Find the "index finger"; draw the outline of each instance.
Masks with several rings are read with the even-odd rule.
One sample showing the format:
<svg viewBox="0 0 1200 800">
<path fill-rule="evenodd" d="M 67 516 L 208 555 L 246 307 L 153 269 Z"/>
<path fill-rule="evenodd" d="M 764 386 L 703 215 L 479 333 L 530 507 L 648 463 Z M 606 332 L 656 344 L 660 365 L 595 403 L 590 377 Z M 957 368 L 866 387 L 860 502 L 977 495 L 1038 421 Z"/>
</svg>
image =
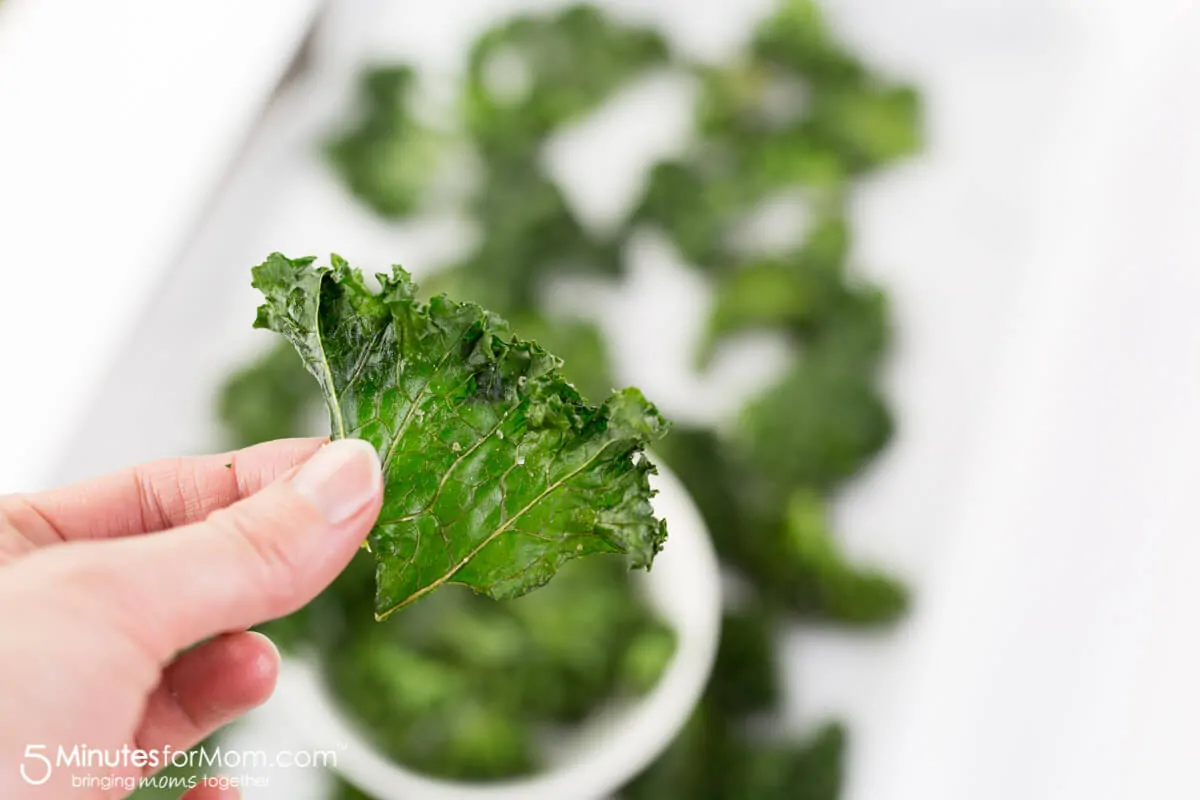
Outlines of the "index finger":
<svg viewBox="0 0 1200 800">
<path fill-rule="evenodd" d="M 0 517 L 5 518 L 39 547 L 71 540 L 111 538 L 158 531 L 203 520 L 214 511 L 253 494 L 311 456 L 326 441 L 323 437 L 272 441 L 236 451 L 219 454 L 154 461 L 94 479 L 39 493 L 0 496 Z"/>
</svg>

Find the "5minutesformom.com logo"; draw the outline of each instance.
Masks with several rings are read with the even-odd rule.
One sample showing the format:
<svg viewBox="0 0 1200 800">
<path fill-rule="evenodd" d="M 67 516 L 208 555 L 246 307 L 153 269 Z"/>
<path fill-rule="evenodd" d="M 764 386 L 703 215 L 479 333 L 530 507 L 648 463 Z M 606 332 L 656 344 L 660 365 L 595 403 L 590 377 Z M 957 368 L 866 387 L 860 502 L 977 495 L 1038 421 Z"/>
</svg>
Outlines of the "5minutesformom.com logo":
<svg viewBox="0 0 1200 800">
<path fill-rule="evenodd" d="M 262 750 L 238 750 L 202 747 L 190 750 L 176 750 L 168 746 L 161 749 L 146 750 L 125 746 L 117 750 L 107 750 L 79 745 L 68 748 L 61 745 L 51 752 L 45 744 L 27 744 L 19 769 L 22 779 L 31 786 L 39 786 L 48 782 L 58 769 L 71 769 L 74 777 L 82 777 L 81 770 L 109 770 L 108 775 L 135 770 L 139 773 L 154 773 L 166 768 L 225 771 L 241 769 L 258 770 L 270 768 L 337 768 L 337 752 L 332 750 L 298 751 L 279 751 L 272 757 Z"/>
</svg>

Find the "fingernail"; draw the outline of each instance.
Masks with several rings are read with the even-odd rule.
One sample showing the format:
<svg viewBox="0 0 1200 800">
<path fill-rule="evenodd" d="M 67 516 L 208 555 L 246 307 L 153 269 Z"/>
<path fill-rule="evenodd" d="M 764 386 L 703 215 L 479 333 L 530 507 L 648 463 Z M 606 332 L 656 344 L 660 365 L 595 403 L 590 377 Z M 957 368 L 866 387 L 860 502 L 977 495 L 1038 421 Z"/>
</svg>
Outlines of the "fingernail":
<svg viewBox="0 0 1200 800">
<path fill-rule="evenodd" d="M 297 492 L 319 509 L 327 522 L 334 524 L 342 522 L 354 515 L 372 501 L 380 490 L 381 470 L 379 458 L 373 446 L 361 439 L 340 439 L 323 446 L 305 463 L 292 479 L 292 483 Z"/>
</svg>

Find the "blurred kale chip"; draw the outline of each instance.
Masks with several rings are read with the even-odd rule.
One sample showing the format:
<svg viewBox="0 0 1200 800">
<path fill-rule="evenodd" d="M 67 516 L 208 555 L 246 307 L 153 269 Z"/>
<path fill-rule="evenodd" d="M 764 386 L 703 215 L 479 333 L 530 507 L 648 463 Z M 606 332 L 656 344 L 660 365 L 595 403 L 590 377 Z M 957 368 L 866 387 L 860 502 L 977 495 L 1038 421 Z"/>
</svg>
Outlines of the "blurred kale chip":
<svg viewBox="0 0 1200 800">
<path fill-rule="evenodd" d="M 267 441 L 307 434 L 307 422 L 322 405 L 319 387 L 315 384 L 292 347 L 281 341 L 272 346 L 265 354 L 236 371 L 226 380 L 219 394 L 217 412 L 229 445 L 240 448 Z"/>
<path fill-rule="evenodd" d="M 843 297 L 853 291 L 848 285 L 844 267 L 848 245 L 848 232 L 844 217 L 837 214 L 815 222 L 801 247 L 793 252 L 751 259 L 718 277 L 716 299 L 698 355 L 701 367 L 707 366 L 715 348 L 723 339 L 750 330 L 782 331 L 802 343 L 827 333 L 836 317 L 845 317 L 848 304 Z M 876 319 L 856 319 L 851 322 L 873 327 L 872 336 L 881 352 L 886 343 L 887 308 L 881 305 Z"/>
<path fill-rule="evenodd" d="M 727 252 L 727 243 L 734 220 L 750 207 L 752 195 L 748 187 L 723 175 L 710 165 L 680 160 L 668 160 L 654 165 L 649 173 L 643 195 L 635 207 L 627 227 L 630 231 L 647 224 L 655 226 L 668 236 L 684 258 L 694 266 L 713 269 L 726 265 L 730 256 Z"/>
<path fill-rule="evenodd" d="M 335 775 L 332 790 L 330 796 L 330 800 L 374 800 L 373 796 L 368 794 L 354 785 Z"/>
<path fill-rule="evenodd" d="M 772 711 L 779 701 L 780 691 L 774 647 L 776 619 L 756 600 L 748 606 L 727 611 L 722 622 L 719 649 L 705 699 L 722 715 L 735 718 Z"/>
<path fill-rule="evenodd" d="M 596 108 L 615 91 L 652 67 L 666 63 L 670 53 L 665 39 L 652 30 L 619 24 L 591 5 L 576 5 L 546 16 L 518 16 L 483 33 L 469 53 L 464 107 L 466 128 L 481 150 L 490 156 L 528 155 L 538 149 L 550 134 Z"/>
<path fill-rule="evenodd" d="M 903 584 L 879 571 L 852 565 L 832 536 L 829 526 L 827 504 L 816 491 L 796 490 L 790 499 L 784 524 L 785 546 L 776 565 L 786 565 L 789 574 L 780 574 L 778 584 L 785 600 L 796 608 L 846 625 L 871 626 L 892 622 L 908 608 L 908 593 Z"/>
<path fill-rule="evenodd" d="M 854 178 L 918 151 L 922 142 L 919 94 L 909 86 L 891 83 L 870 70 L 840 46 L 814 4 L 805 0 L 782 0 L 776 12 L 757 27 L 750 48 L 728 63 L 692 65 L 700 87 L 695 123 L 697 139 L 690 151 L 654 167 L 628 225 L 652 224 L 672 237 L 683 256 L 706 270 L 738 267 L 738 257 L 728 246 L 730 226 L 771 194 L 798 187 L 808 189 L 818 210 L 840 203 Z"/>
<path fill-rule="evenodd" d="M 760 800 L 835 800 L 841 793 L 845 739 L 845 730 L 839 724 L 828 724 L 820 728 L 807 742 L 748 747 L 739 770 L 732 777 L 733 784 L 724 796 L 729 798 L 742 797 Z"/>
<path fill-rule="evenodd" d="M 825 494 L 813 486 L 784 486 L 760 476 L 760 467 L 736 441 L 723 439 L 713 430 L 680 426 L 656 450 L 692 494 L 725 567 L 745 580 L 759 601 L 781 611 L 816 620 L 870 628 L 892 622 L 908 608 L 908 593 L 902 584 L 882 572 L 853 565 L 830 530 Z M 742 652 L 753 643 L 734 616 L 722 635 L 735 637 L 733 644 L 722 639 L 723 659 Z M 779 446 L 786 455 L 786 443 Z"/>
<path fill-rule="evenodd" d="M 500 313 L 510 314 L 536 309 L 539 290 L 549 275 L 567 273 L 586 273 L 614 276 L 622 269 L 617 244 L 596 238 L 587 232 L 568 205 L 560 189 L 535 165 L 523 163 L 488 162 L 479 190 L 468 200 L 468 209 L 480 230 L 480 244 L 461 269 L 470 276 L 468 283 L 474 291 Z"/>
<path fill-rule="evenodd" d="M 880 394 L 871 382 L 855 372 L 844 371 L 837 362 L 806 358 L 790 368 L 782 378 L 746 407 L 741 422 L 746 449 L 766 480 L 779 487 L 808 486 L 832 489 L 859 471 L 881 450 L 891 437 L 893 426 L 891 416 Z"/>
<path fill-rule="evenodd" d="M 846 731 L 838 724 L 825 724 L 806 741 L 766 742 L 752 741 L 747 734 L 703 702 L 683 732 L 656 762 L 621 791 L 620 800 L 834 800 L 841 794 Z"/>
<path fill-rule="evenodd" d="M 750 49 L 753 54 L 768 63 L 780 66 L 821 85 L 834 87 L 860 83 L 869 76 L 865 66 L 839 44 L 815 1 L 811 0 L 779 0 L 775 12 L 760 22 L 755 31 Z"/>
<path fill-rule="evenodd" d="M 416 211 L 431 186 L 444 145 L 439 135 L 419 120 L 413 109 L 413 100 L 416 89 L 416 76 L 411 68 L 401 65 L 374 67 L 362 75 L 359 92 L 360 118 L 325 144 L 326 156 L 354 195 L 382 216 L 393 218 L 403 217 Z"/>
<path fill-rule="evenodd" d="M 325 632 L 340 631 L 323 647 L 331 687 L 376 746 L 401 763 L 433 775 L 480 781 L 530 773 L 540 764 L 539 740 L 558 726 L 579 721 L 611 698 L 634 697 L 654 687 L 674 652 L 674 635 L 653 617 L 629 583 L 626 571 L 616 558 L 574 561 L 541 591 L 500 604 L 458 587 L 447 587 L 384 624 L 362 624 L 362 611 L 370 609 L 369 593 L 360 594 L 357 608 L 334 595 L 301 612 L 311 626 L 315 614 Z"/>
</svg>

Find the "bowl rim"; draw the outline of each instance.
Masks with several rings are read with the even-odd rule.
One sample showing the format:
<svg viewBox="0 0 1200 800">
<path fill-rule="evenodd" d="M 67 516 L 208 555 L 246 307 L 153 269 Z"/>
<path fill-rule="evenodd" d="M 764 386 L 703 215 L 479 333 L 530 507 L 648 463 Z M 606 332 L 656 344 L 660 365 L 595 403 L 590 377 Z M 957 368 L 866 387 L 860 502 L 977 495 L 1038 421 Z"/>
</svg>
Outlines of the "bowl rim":
<svg viewBox="0 0 1200 800">
<path fill-rule="evenodd" d="M 381 800 L 553 800 L 606 797 L 641 772 L 675 739 L 701 698 L 715 662 L 722 612 L 720 567 L 704 521 L 681 481 L 653 457 L 659 471 L 650 481 L 657 494 L 651 499 L 656 515 L 667 520 L 668 540 L 650 572 L 638 574 L 651 605 L 678 636 L 676 653 L 655 687 L 641 697 L 593 716 L 581 726 L 579 737 L 547 769 L 529 776 L 489 782 L 473 782 L 436 778 L 408 769 L 379 752 L 349 720 L 323 679 L 317 658 L 296 654 L 283 657 L 277 690 L 300 736 L 316 747 L 327 748 L 331 741 L 337 745 L 336 765 L 330 766 L 344 779 Z"/>
</svg>

